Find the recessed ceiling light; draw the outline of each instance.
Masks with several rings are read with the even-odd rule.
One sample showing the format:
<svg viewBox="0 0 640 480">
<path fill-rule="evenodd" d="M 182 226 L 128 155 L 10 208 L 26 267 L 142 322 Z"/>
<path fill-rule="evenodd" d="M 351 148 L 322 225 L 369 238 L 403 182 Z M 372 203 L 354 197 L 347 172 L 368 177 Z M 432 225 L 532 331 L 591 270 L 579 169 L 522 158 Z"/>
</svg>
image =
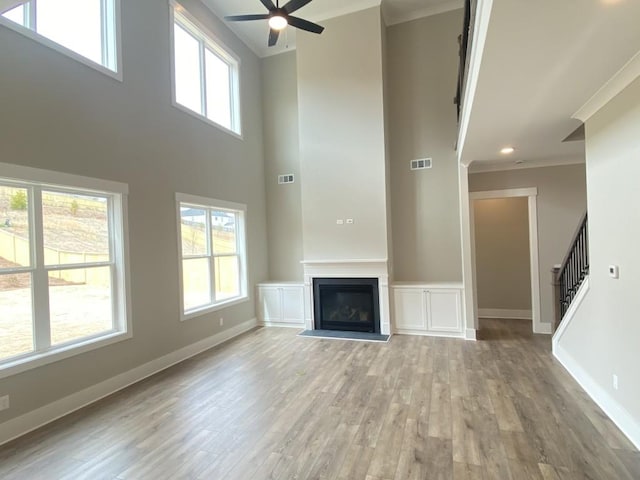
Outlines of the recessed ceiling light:
<svg viewBox="0 0 640 480">
<path fill-rule="evenodd" d="M 512 147 L 505 147 L 501 149 L 500 153 L 506 155 L 514 153 L 515 149 Z"/>
</svg>

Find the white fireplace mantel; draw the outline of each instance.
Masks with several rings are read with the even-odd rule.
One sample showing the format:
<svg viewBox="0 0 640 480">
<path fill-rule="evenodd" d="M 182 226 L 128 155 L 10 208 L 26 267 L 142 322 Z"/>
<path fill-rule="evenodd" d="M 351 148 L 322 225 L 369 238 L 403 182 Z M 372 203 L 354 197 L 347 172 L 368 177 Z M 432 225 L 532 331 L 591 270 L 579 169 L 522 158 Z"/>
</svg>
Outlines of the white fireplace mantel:
<svg viewBox="0 0 640 480">
<path fill-rule="evenodd" d="M 306 260 L 302 261 L 304 273 L 305 328 L 312 331 L 315 327 L 313 308 L 313 278 L 378 278 L 378 287 L 380 315 L 380 334 L 391 335 L 389 289 L 389 275 L 387 259 L 322 259 L 320 260 Z"/>
</svg>

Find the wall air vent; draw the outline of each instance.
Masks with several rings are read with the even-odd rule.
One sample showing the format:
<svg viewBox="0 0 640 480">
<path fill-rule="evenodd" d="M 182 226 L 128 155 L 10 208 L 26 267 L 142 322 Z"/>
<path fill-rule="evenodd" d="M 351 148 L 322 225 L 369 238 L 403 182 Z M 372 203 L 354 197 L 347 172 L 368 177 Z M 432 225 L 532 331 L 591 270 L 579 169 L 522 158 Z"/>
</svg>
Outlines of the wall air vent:
<svg viewBox="0 0 640 480">
<path fill-rule="evenodd" d="M 429 169 L 432 168 L 432 159 L 430 158 L 424 158 L 426 159 L 421 159 L 411 160 L 410 163 L 410 169 L 413 170 Z"/>
<path fill-rule="evenodd" d="M 278 178 L 278 184 L 283 184 L 294 183 L 294 175 L 292 174 L 288 174 L 284 175 L 279 175 Z"/>
</svg>

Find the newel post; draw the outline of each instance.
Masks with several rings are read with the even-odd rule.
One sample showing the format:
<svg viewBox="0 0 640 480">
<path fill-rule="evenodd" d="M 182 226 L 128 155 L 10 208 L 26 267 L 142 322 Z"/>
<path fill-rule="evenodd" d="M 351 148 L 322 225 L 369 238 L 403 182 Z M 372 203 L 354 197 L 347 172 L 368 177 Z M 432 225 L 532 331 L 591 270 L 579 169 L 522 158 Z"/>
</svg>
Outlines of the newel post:
<svg viewBox="0 0 640 480">
<path fill-rule="evenodd" d="M 560 279 L 561 265 L 556 265 L 551 269 L 552 277 L 552 281 L 554 296 L 554 321 L 552 327 L 553 332 L 555 332 L 561 322 L 562 316 L 560 305 L 561 295 L 561 284 Z"/>
</svg>

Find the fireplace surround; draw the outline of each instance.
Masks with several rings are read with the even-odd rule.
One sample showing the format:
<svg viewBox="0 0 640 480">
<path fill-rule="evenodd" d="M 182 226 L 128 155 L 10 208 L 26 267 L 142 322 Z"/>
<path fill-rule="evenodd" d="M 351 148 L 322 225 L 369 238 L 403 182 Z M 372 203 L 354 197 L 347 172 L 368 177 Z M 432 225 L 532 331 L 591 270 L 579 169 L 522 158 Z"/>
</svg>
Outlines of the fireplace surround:
<svg viewBox="0 0 640 480">
<path fill-rule="evenodd" d="M 304 270 L 304 298 L 305 326 L 306 330 L 315 330 L 320 329 L 320 323 L 314 311 L 314 279 L 356 279 L 360 281 L 364 279 L 372 279 L 377 280 L 378 288 L 378 295 L 377 304 L 379 315 L 379 334 L 386 335 L 391 335 L 390 314 L 389 287 L 388 279 L 389 275 L 387 259 L 328 260 L 306 260 L 302 262 Z"/>
</svg>

